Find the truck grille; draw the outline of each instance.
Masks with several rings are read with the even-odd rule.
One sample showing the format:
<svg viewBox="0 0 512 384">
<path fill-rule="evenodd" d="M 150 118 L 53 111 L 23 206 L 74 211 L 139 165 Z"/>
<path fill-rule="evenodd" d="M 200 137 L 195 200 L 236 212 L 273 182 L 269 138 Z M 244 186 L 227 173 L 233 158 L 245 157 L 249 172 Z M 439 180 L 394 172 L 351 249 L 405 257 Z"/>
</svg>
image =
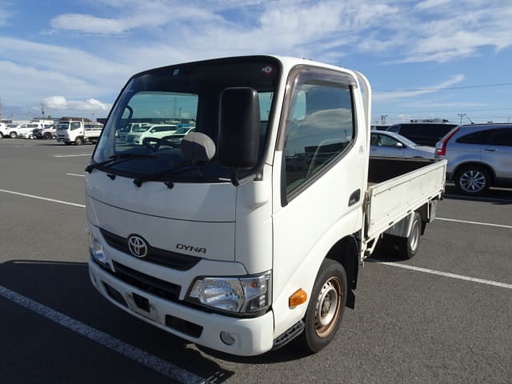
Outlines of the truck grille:
<svg viewBox="0 0 512 384">
<path fill-rule="evenodd" d="M 174 269 L 184 271 L 193 268 L 202 258 L 182 254 L 153 247 L 149 245 L 147 255 L 142 260 Z M 112 247 L 129 255 L 132 255 L 128 247 L 128 239 L 114 234 L 103 229 L 100 230 L 106 242 Z"/>
<path fill-rule="evenodd" d="M 114 276 L 128 284 L 136 287 L 153 295 L 172 301 L 178 301 L 181 288 L 179 285 L 174 284 L 161 280 L 149 275 L 144 274 L 114 261 L 113 264 L 115 272 L 111 272 Z"/>
</svg>

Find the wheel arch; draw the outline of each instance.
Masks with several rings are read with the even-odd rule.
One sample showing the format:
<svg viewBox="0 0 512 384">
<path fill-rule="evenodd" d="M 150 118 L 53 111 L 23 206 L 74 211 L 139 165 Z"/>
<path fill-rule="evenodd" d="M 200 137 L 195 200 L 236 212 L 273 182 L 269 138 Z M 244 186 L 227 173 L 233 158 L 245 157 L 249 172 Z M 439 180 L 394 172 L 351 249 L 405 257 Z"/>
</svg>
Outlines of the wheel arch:
<svg viewBox="0 0 512 384">
<path fill-rule="evenodd" d="M 347 302 L 346 306 L 350 308 L 354 309 L 355 305 L 355 295 L 354 290 L 356 289 L 357 285 L 359 266 L 359 253 L 358 251 L 359 247 L 358 242 L 354 236 L 348 236 L 341 239 L 331 248 L 326 257 L 340 263 L 344 268 L 347 276 L 348 290 Z"/>
</svg>

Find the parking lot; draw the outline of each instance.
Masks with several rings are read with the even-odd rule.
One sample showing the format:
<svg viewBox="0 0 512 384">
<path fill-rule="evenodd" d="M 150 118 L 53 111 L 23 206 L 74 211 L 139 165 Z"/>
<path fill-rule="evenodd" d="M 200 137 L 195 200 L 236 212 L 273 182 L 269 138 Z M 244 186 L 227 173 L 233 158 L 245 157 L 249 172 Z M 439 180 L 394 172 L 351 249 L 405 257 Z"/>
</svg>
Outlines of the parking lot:
<svg viewBox="0 0 512 384">
<path fill-rule="evenodd" d="M 512 383 L 512 190 L 494 189 L 484 198 L 470 199 L 455 194 L 453 186 L 447 186 L 446 198 L 439 204 L 437 220 L 428 227 L 417 255 L 409 261 L 394 260 L 385 254 L 377 254 L 360 270 L 355 311 L 347 309 L 337 339 L 317 355 L 303 355 L 293 343 L 281 350 L 250 358 L 228 356 L 191 344 L 144 323 L 119 310 L 101 297 L 90 284 L 88 275 L 83 182 L 84 171 L 93 149 L 92 145 L 66 146 L 53 140 L 2 139 L 0 143 L 0 330 L 0 383 L 11 383 L 314 383 Z"/>
</svg>

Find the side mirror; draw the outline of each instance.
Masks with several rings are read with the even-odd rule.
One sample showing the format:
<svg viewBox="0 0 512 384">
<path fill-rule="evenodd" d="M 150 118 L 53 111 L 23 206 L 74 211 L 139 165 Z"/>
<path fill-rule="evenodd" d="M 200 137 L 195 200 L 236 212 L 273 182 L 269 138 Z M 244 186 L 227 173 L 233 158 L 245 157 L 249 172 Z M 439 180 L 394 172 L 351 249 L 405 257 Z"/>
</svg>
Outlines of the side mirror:
<svg viewBox="0 0 512 384">
<path fill-rule="evenodd" d="M 220 118 L 218 148 L 218 158 L 221 164 L 235 168 L 251 168 L 257 165 L 260 135 L 260 111 L 258 94 L 255 89 L 246 87 L 237 87 L 235 88 L 228 88 L 224 90 L 221 96 L 220 107 Z"/>
</svg>

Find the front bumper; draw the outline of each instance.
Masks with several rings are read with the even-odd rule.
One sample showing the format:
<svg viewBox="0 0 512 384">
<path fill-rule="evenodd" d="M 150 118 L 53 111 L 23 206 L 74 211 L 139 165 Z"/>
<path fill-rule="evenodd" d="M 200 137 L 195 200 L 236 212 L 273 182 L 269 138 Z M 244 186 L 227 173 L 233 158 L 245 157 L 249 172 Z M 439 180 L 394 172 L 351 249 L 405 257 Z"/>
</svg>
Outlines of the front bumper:
<svg viewBox="0 0 512 384">
<path fill-rule="evenodd" d="M 261 354 L 272 349 L 273 345 L 273 316 L 271 312 L 255 318 L 236 318 L 208 312 L 186 306 L 151 294 L 119 279 L 104 270 L 90 258 L 89 263 L 89 272 L 91 280 L 96 289 L 105 297 L 120 308 L 145 321 L 177 336 L 197 344 L 216 350 L 235 355 L 248 356 Z M 233 343 L 229 345 L 222 341 L 221 336 L 223 332 L 229 334 Z"/>
</svg>

